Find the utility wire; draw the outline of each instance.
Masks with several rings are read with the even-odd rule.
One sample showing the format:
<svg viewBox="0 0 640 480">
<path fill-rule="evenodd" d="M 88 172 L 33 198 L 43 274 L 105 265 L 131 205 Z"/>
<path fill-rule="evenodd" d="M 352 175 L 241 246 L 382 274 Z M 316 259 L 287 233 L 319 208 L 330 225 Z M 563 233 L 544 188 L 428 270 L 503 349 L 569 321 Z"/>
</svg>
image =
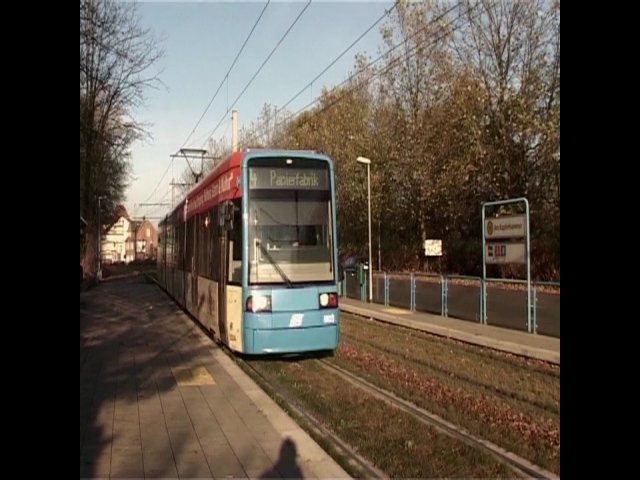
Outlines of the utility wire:
<svg viewBox="0 0 640 480">
<path fill-rule="evenodd" d="M 243 44 L 225 75 L 219 85 L 212 98 L 194 127 L 184 142 L 181 148 L 184 148 L 188 141 L 194 133 L 212 104 L 219 92 L 225 81 L 227 81 L 232 69 L 235 65 L 238 59 L 242 53 L 245 47 L 252 35 L 256 27 L 260 21 L 271 0 L 268 0 L 254 24 L 251 30 L 245 40 Z"/>
<path fill-rule="evenodd" d="M 208 138 L 212 137 L 227 116 L 229 112 L 246 91 L 256 77 L 272 56 L 283 41 L 288 35 L 292 29 L 310 5 L 311 0 L 309 0 L 305 6 L 275 46 L 271 52 L 246 85 L 230 106 L 227 109 L 216 126 L 208 136 L 204 143 L 202 144 L 201 149 L 207 143 Z"/>
</svg>

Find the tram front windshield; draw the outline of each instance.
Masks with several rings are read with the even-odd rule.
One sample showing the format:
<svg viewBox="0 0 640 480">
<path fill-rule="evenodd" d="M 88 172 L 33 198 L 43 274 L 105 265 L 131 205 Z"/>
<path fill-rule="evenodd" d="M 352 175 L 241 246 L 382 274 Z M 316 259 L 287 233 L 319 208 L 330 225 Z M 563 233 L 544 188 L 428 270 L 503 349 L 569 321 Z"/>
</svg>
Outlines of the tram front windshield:
<svg viewBox="0 0 640 480">
<path fill-rule="evenodd" d="M 335 271 L 333 263 L 332 208 L 328 167 L 322 168 L 251 167 L 249 187 L 249 284 L 285 284 L 289 286 L 300 282 L 335 281 Z"/>
</svg>

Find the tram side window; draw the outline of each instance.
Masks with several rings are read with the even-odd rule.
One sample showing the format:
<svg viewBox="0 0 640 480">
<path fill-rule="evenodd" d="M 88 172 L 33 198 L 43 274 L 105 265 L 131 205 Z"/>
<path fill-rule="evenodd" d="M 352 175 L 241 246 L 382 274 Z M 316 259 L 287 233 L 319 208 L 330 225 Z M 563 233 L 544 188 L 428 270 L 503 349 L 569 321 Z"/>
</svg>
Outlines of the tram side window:
<svg viewBox="0 0 640 480">
<path fill-rule="evenodd" d="M 167 264 L 172 268 L 175 268 L 175 227 L 173 223 L 173 219 L 171 219 L 167 227 L 167 237 L 166 244 L 167 252 L 166 256 L 167 260 Z"/>
<path fill-rule="evenodd" d="M 174 218 L 171 228 L 171 262 L 173 269 L 177 268 L 177 243 L 176 239 L 177 235 L 177 225 Z"/>
<path fill-rule="evenodd" d="M 194 227 L 195 245 L 194 254 L 195 258 L 194 267 L 194 273 L 199 276 L 201 267 L 202 259 L 201 249 L 202 241 L 202 233 L 203 227 L 202 222 L 205 216 L 201 214 L 196 214 L 194 217 Z"/>
<path fill-rule="evenodd" d="M 210 211 L 211 219 L 212 221 L 210 231 L 210 242 L 209 246 L 210 250 L 210 263 L 208 267 L 209 269 L 209 277 L 215 281 L 220 281 L 220 238 L 222 231 L 218 224 L 218 206 L 214 206 Z"/>
<path fill-rule="evenodd" d="M 178 231 L 179 227 L 177 223 L 174 222 L 172 229 L 172 258 L 173 268 L 176 269 L 178 268 L 178 238 L 177 240 L 178 235 Z"/>
<path fill-rule="evenodd" d="M 215 209 L 212 209 L 198 216 L 197 225 L 198 232 L 197 249 L 197 267 L 198 275 L 214 280 L 215 271 L 214 266 L 218 254 L 215 248 L 217 241 L 216 225 L 214 220 Z"/>
<path fill-rule="evenodd" d="M 187 231 L 186 234 L 186 245 L 185 266 L 184 270 L 188 272 L 192 271 L 193 262 L 195 253 L 194 244 L 195 237 L 194 233 L 195 223 L 195 217 L 192 217 L 187 221 L 186 226 Z"/>
<path fill-rule="evenodd" d="M 207 267 L 209 260 L 208 231 L 209 227 L 210 227 L 208 219 L 208 212 L 206 212 L 197 215 L 196 226 L 197 224 L 197 263 L 196 268 L 198 276 L 208 277 Z"/>
<path fill-rule="evenodd" d="M 179 223 L 176 229 L 176 268 L 179 270 L 184 270 L 185 238 L 184 240 L 185 230 L 185 223 Z"/>
<path fill-rule="evenodd" d="M 230 233 L 230 239 L 233 243 L 233 247 L 229 278 L 232 283 L 240 284 L 242 277 L 242 237 L 243 229 L 241 203 L 240 199 L 234 201 L 233 229 Z"/>
<path fill-rule="evenodd" d="M 172 227 L 169 219 L 168 218 L 166 225 L 164 243 L 165 254 L 164 259 L 165 265 L 169 267 L 172 266 Z"/>
</svg>

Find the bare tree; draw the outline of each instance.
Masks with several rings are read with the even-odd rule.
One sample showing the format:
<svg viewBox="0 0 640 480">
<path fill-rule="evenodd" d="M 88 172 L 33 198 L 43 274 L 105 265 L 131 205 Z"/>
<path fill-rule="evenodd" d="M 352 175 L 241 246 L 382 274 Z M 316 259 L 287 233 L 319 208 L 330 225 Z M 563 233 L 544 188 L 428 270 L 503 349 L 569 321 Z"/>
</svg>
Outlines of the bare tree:
<svg viewBox="0 0 640 480">
<path fill-rule="evenodd" d="M 99 223 L 108 218 L 114 205 L 122 200 L 129 176 L 129 150 L 132 143 L 146 134 L 145 126 L 136 121 L 132 116 L 134 109 L 143 104 L 145 91 L 160 84 L 157 72 L 151 72 L 151 68 L 162 55 L 157 42 L 149 30 L 142 27 L 139 21 L 135 4 L 105 0 L 80 0 L 80 213 L 88 222 L 85 247 L 82 262 L 86 271 L 96 272 Z M 98 204 L 105 211 L 98 213 Z"/>
<path fill-rule="evenodd" d="M 536 258 L 544 258 L 546 263 L 559 264 L 559 224 L 560 190 L 559 186 L 560 104 L 560 1 L 536 0 L 482 0 L 475 2 L 465 0 L 460 2 L 460 10 L 468 17 L 466 27 L 457 32 L 452 43 L 461 63 L 471 70 L 482 86 L 485 109 L 481 124 L 485 155 L 477 179 L 477 183 L 485 187 L 478 192 L 480 201 L 523 196 L 528 198 L 532 206 L 532 230 L 537 232 L 533 247 Z M 543 248 L 540 241 L 547 243 Z M 540 252 L 541 247 L 547 251 Z"/>
<path fill-rule="evenodd" d="M 393 160 L 393 172 L 403 194 L 404 209 L 412 220 L 408 228 L 416 233 L 412 238 L 399 238 L 398 242 L 415 248 L 429 235 L 434 234 L 431 216 L 432 207 L 431 192 L 434 164 L 433 138 L 437 138 L 432 127 L 432 110 L 441 103 L 445 86 L 452 81 L 452 63 L 447 45 L 454 22 L 449 22 L 446 14 L 453 9 L 450 5 L 440 7 L 436 2 L 411 2 L 404 0 L 398 3 L 391 22 L 382 32 L 383 42 L 390 53 L 380 73 L 379 107 L 381 112 L 390 111 L 381 118 L 394 119 L 388 126 L 388 134 L 398 139 L 403 147 L 395 146 L 388 152 Z"/>
<path fill-rule="evenodd" d="M 496 161 L 493 166 L 492 177 L 486 179 L 495 194 L 502 196 L 536 194 L 532 191 L 531 171 L 556 149 L 546 142 L 559 142 L 559 61 L 559 2 L 551 3 L 544 0 L 521 0 L 516 2 L 504 0 L 483 0 L 474 3 L 464 0 L 459 6 L 468 16 L 468 24 L 455 37 L 453 45 L 462 63 L 473 70 L 482 83 L 488 104 L 484 120 L 486 128 L 486 143 Z M 480 12 L 469 13 L 477 7 Z"/>
</svg>

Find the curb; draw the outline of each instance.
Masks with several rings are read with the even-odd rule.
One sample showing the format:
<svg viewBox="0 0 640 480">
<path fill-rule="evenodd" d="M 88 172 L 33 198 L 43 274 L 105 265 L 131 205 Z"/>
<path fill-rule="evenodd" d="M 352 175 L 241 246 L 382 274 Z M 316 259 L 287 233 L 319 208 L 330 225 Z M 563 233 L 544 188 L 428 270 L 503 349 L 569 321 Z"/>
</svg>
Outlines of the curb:
<svg viewBox="0 0 640 480">
<path fill-rule="evenodd" d="M 375 312 L 354 306 L 341 304 L 340 309 L 346 312 L 351 313 L 385 322 L 404 326 L 436 335 L 513 354 L 530 358 L 541 360 L 555 364 L 560 365 L 560 354 L 554 351 L 528 346 L 475 334 L 465 332 L 409 319 L 399 318 L 389 314 Z"/>
</svg>

